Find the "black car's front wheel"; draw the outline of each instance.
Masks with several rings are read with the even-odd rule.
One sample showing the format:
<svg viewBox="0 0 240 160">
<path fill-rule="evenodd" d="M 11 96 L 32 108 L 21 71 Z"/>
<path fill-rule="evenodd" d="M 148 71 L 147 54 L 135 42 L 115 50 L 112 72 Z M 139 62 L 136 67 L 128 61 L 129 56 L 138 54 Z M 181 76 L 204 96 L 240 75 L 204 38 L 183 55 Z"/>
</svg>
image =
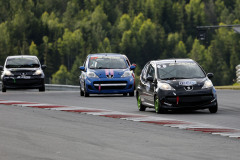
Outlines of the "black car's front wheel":
<svg viewBox="0 0 240 160">
<path fill-rule="evenodd" d="M 216 113 L 218 110 L 218 103 L 216 101 L 216 105 L 214 107 L 210 107 L 209 109 L 210 113 Z"/>
<path fill-rule="evenodd" d="M 6 92 L 6 89 L 4 85 L 2 83 L 2 92 Z"/>
<path fill-rule="evenodd" d="M 39 92 L 45 92 L 45 85 L 43 83 L 43 86 L 39 88 Z"/>
<path fill-rule="evenodd" d="M 137 103 L 139 111 L 145 111 L 146 109 L 146 108 L 142 103 L 140 95 L 138 93 L 137 99 Z"/>
<path fill-rule="evenodd" d="M 154 100 L 154 104 L 155 112 L 159 114 L 159 113 L 163 113 L 161 114 L 165 113 L 165 109 L 163 108 L 162 107 L 159 101 L 159 100 L 158 96 L 155 96 Z"/>
</svg>

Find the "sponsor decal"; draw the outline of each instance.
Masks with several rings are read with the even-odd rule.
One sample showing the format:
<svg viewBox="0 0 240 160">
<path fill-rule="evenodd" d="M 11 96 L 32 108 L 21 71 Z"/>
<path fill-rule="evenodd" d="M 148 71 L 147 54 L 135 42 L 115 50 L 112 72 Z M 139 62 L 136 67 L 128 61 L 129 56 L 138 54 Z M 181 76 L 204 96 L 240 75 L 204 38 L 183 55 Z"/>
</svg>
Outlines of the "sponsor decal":
<svg viewBox="0 0 240 160">
<path fill-rule="evenodd" d="M 186 86 L 191 86 L 197 84 L 197 82 L 195 81 L 183 81 L 179 82 L 179 85 Z"/>
<path fill-rule="evenodd" d="M 114 74 L 114 73 L 113 69 L 108 70 L 110 69 L 105 69 L 105 74 L 107 78 L 113 78 Z"/>
</svg>

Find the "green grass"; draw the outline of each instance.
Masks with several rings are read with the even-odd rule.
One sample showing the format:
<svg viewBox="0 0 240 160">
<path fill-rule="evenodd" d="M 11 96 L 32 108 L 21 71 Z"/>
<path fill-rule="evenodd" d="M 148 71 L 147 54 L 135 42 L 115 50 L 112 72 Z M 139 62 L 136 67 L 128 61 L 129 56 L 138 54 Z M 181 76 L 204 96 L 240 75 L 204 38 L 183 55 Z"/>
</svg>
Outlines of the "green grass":
<svg viewBox="0 0 240 160">
<path fill-rule="evenodd" d="M 235 83 L 235 84 L 227 86 L 215 86 L 216 89 L 229 89 L 240 90 L 240 83 Z"/>
</svg>

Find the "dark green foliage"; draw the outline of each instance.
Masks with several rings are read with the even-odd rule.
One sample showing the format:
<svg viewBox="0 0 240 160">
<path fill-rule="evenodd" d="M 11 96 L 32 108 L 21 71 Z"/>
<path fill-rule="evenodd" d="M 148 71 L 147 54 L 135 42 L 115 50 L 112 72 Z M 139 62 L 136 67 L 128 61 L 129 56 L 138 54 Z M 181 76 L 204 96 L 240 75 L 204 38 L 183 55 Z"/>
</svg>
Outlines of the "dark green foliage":
<svg viewBox="0 0 240 160">
<path fill-rule="evenodd" d="M 240 35 L 236 33 L 231 29 L 221 28 L 207 31 L 207 40 L 203 42 L 196 39 L 197 34 L 195 26 L 229 24 L 240 24 L 240 0 L 119 0 L 40 0 L 0 0 L 0 64 L 3 65 L 5 59 L 8 55 L 29 54 L 37 55 L 42 63 L 49 67 L 45 70 L 46 76 L 46 82 L 49 83 L 51 79 L 57 83 L 78 84 L 78 77 L 81 72 L 77 69 L 83 62 L 88 54 L 100 52 L 109 52 L 126 54 L 132 63 L 138 64 L 137 74 L 139 74 L 141 69 L 146 62 L 153 59 L 166 58 L 193 58 L 208 72 L 213 72 L 216 77 L 212 79 L 215 85 L 232 84 L 235 78 L 235 66 L 240 63 Z M 60 77 L 65 74 L 69 77 Z"/>
</svg>

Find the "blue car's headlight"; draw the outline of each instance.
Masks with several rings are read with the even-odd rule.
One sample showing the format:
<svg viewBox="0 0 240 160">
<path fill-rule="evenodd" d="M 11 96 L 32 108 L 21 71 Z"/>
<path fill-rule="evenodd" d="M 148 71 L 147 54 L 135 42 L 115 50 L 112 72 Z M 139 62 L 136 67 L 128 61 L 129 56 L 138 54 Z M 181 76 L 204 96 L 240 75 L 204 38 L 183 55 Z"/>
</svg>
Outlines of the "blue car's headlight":
<svg viewBox="0 0 240 160">
<path fill-rule="evenodd" d="M 100 78 L 93 72 L 88 72 L 87 75 L 88 78 Z"/>
<path fill-rule="evenodd" d="M 130 71 L 125 71 L 123 75 L 121 77 L 123 78 L 132 76 L 132 72 Z"/>
</svg>

